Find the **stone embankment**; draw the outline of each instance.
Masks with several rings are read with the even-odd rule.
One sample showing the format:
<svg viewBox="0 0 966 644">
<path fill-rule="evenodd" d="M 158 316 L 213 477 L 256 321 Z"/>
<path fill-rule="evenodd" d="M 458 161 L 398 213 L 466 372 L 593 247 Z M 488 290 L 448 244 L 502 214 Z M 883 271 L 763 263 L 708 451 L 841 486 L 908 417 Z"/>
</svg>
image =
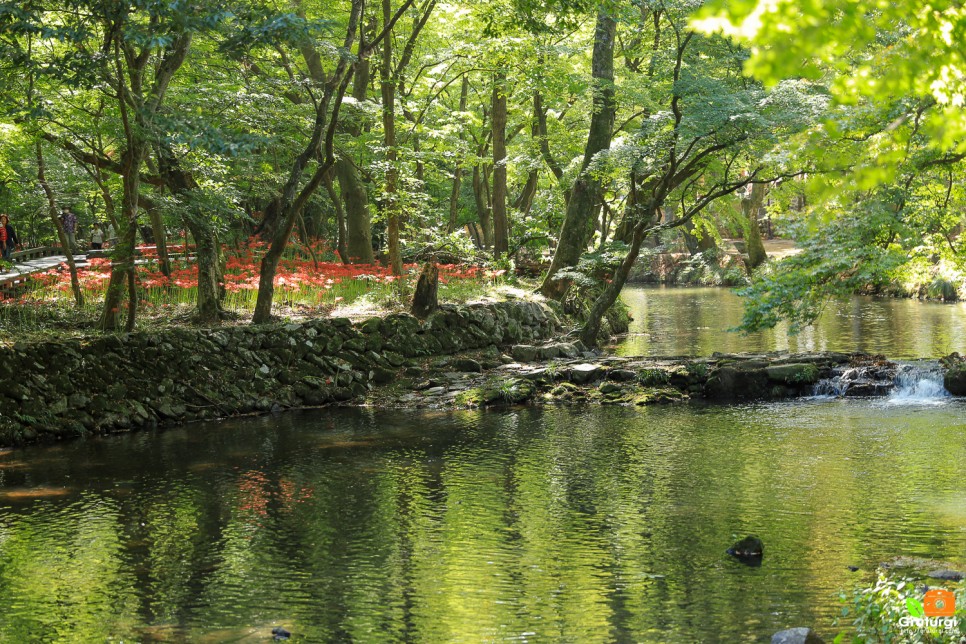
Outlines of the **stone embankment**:
<svg viewBox="0 0 966 644">
<path fill-rule="evenodd" d="M 407 314 L 394 314 L 354 324 L 347 319 L 321 319 L 298 324 L 229 327 L 216 329 L 176 329 L 160 332 L 102 336 L 83 341 L 75 340 L 17 344 L 0 348 L 0 445 L 12 445 L 268 411 L 363 400 L 374 386 L 395 380 L 403 369 L 416 369 L 420 358 L 544 340 L 561 333 L 561 322 L 552 309 L 538 302 L 515 301 L 442 308 L 423 322 Z"/>
<path fill-rule="evenodd" d="M 422 408 L 466 408 L 525 403 L 570 402 L 634 405 L 701 399 L 724 401 L 784 398 L 812 393 L 815 383 L 836 376 L 836 394 L 867 395 L 886 393 L 892 386 L 898 366 L 880 359 L 839 353 L 746 355 L 714 355 L 709 358 L 630 358 L 600 355 L 575 342 L 550 341 L 564 334 L 563 323 L 551 307 L 537 301 L 508 302 L 444 307 L 423 321 L 402 313 L 353 324 L 349 319 L 320 319 L 297 324 L 173 330 L 41 343 L 22 343 L 0 348 L 0 445 L 12 445 L 288 409 L 340 404 Z"/>
</svg>

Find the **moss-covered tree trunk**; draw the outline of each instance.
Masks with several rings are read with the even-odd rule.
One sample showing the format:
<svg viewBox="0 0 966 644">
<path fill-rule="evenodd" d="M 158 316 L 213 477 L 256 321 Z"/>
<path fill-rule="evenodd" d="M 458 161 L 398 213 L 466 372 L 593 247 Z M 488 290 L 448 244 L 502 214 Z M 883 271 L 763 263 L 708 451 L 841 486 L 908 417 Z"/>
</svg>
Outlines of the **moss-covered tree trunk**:
<svg viewBox="0 0 966 644">
<path fill-rule="evenodd" d="M 395 123 L 395 105 L 396 83 L 392 62 L 392 47 L 393 39 L 391 33 L 383 40 L 383 54 L 380 72 L 384 142 L 386 149 L 386 160 L 385 185 L 383 203 L 387 218 L 389 257 L 392 274 L 397 277 L 402 277 L 402 262 L 400 244 L 400 234 L 402 211 L 400 197 L 398 193 L 399 170 L 397 164 L 397 157 Z M 388 25 L 392 15 L 390 0 L 383 0 L 382 4 L 384 24 Z"/>
<path fill-rule="evenodd" d="M 767 255 L 763 244 L 758 221 L 758 214 L 764 201 L 767 186 L 763 183 L 753 183 L 749 194 L 741 200 L 741 206 L 745 221 L 745 230 L 746 251 L 748 255 L 748 269 L 755 269 L 767 260 Z"/>
<path fill-rule="evenodd" d="M 487 174 L 479 163 L 474 167 L 473 174 L 473 188 L 476 207 L 482 233 L 482 241 L 484 249 L 493 248 L 493 232 L 489 192 L 488 187 L 488 179 Z M 481 153 L 485 153 L 485 148 Z"/>
<path fill-rule="evenodd" d="M 547 275 L 540 289 L 545 296 L 557 299 L 561 298 L 569 286 L 569 281 L 556 279 L 557 271 L 576 265 L 591 239 L 598 210 L 601 190 L 600 182 L 589 168 L 596 155 L 610 147 L 616 106 L 614 96 L 614 51 L 616 35 L 616 22 L 605 5 L 598 9 L 592 64 L 592 73 L 594 84 L 593 112 L 581 170 L 572 188 L 563 225 L 561 229 L 557 248 Z"/>
<path fill-rule="evenodd" d="M 495 74 L 493 85 L 491 108 L 492 115 L 491 128 L 493 155 L 493 178 L 492 209 L 494 229 L 494 256 L 497 260 L 509 251 L 507 208 L 506 128 L 507 123 L 506 80 L 506 72 L 499 72 Z"/>
</svg>

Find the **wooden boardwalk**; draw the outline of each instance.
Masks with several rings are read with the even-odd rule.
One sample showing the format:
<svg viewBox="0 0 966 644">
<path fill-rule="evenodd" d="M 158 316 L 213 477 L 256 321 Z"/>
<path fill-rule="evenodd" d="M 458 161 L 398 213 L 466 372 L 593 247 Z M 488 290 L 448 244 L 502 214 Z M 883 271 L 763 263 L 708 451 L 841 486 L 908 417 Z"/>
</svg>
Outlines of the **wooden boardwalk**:
<svg viewBox="0 0 966 644">
<path fill-rule="evenodd" d="M 30 275 L 50 270 L 66 262 L 67 258 L 62 254 L 60 247 L 44 247 L 15 252 L 12 256 L 15 262 L 11 268 L 0 271 L 0 292 L 8 292 L 25 283 L 29 280 Z M 87 267 L 87 258 L 85 254 L 77 254 L 73 257 L 79 267 Z"/>
</svg>

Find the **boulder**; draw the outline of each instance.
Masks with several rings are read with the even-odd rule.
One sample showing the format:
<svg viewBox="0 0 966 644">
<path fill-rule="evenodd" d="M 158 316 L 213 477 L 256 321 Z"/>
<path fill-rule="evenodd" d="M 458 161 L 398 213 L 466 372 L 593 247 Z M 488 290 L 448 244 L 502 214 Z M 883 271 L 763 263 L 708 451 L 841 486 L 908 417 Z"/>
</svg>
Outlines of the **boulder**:
<svg viewBox="0 0 966 644">
<path fill-rule="evenodd" d="M 514 345 L 511 349 L 511 354 L 514 359 L 523 362 L 531 362 L 536 360 L 539 354 L 539 350 L 535 347 L 527 345 Z"/>
<path fill-rule="evenodd" d="M 706 395 L 713 399 L 751 399 L 767 397 L 771 388 L 771 384 L 767 375 L 765 369 L 758 369 L 740 370 L 731 366 L 725 366 L 714 370 L 707 380 L 706 387 Z"/>
<path fill-rule="evenodd" d="M 481 373 L 483 369 L 480 363 L 475 360 L 467 358 L 462 358 L 452 361 L 451 366 L 455 371 L 462 372 L 466 372 Z"/>
<path fill-rule="evenodd" d="M 966 364 L 960 363 L 950 367 L 944 374 L 944 386 L 953 396 L 966 396 Z"/>
<path fill-rule="evenodd" d="M 585 363 L 573 365 L 570 369 L 570 377 L 571 381 L 577 384 L 584 384 L 596 380 L 602 373 L 602 369 L 600 365 Z"/>
</svg>

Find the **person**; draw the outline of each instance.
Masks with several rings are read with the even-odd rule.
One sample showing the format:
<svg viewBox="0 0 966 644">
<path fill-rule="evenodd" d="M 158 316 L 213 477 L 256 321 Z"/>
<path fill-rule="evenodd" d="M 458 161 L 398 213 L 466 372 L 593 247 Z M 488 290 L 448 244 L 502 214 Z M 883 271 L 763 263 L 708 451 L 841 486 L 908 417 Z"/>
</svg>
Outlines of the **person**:
<svg viewBox="0 0 966 644">
<path fill-rule="evenodd" d="M 10 223 L 8 214 L 2 214 L 0 217 L 0 224 L 4 228 L 3 235 L 4 239 L 2 251 L 3 251 L 3 258 L 8 261 L 12 261 L 12 254 L 20 243 L 19 239 L 14 228 Z"/>
<path fill-rule="evenodd" d="M 71 252 L 76 252 L 76 238 L 75 238 L 77 223 L 77 216 L 72 212 L 68 206 L 62 206 L 61 221 Z"/>
<path fill-rule="evenodd" d="M 3 259 L 6 260 L 7 235 L 6 226 L 4 225 L 0 225 L 0 246 L 3 250 Z M 3 220 L 8 216 L 4 215 L 0 216 L 0 223 L 3 223 Z"/>
<path fill-rule="evenodd" d="M 91 234 L 91 250 L 99 250 L 103 248 L 104 234 L 98 222 L 94 222 Z"/>
<path fill-rule="evenodd" d="M 108 223 L 105 235 L 107 247 L 112 247 L 116 242 L 116 233 L 113 225 L 110 221 Z"/>
</svg>

